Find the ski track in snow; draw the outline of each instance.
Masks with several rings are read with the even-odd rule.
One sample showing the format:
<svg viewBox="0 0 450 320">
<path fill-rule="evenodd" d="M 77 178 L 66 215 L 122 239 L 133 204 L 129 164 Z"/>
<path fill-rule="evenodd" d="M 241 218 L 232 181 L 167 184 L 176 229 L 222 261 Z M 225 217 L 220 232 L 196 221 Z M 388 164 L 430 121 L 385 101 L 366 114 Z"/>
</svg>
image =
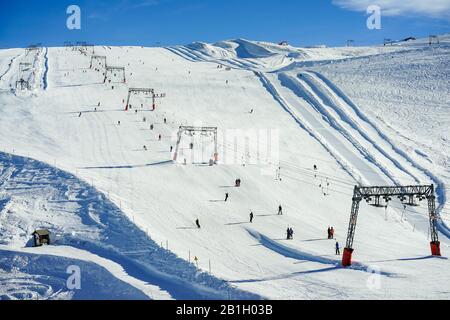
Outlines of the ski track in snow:
<svg viewBox="0 0 450 320">
<path fill-rule="evenodd" d="M 20 56 L 22 55 L 20 54 L 19 54 L 15 56 L 11 59 L 11 61 L 8 65 L 8 67 L 2 75 L 0 75 L 0 79 L 1 81 L 3 77 L 11 70 L 12 66 L 13 65 L 15 60 Z"/>
<path fill-rule="evenodd" d="M 356 181 L 361 181 L 361 174 L 354 171 L 346 160 L 334 150 L 334 148 L 324 139 L 303 119 L 291 108 L 268 78 L 261 72 L 255 72 L 258 76 L 263 85 L 266 89 L 272 96 L 281 106 L 296 122 L 300 127 L 306 131 L 322 145 L 338 163 L 344 171 L 345 171 Z"/>
<path fill-rule="evenodd" d="M 0 197 L 5 191 L 8 197 L 3 197 L 0 203 L 4 208 L 13 198 L 30 193 L 44 203 L 37 207 L 45 212 L 72 212 L 71 218 L 80 219 L 83 227 L 66 227 L 57 224 L 57 220 L 51 219 L 42 226 L 39 220 L 28 226 L 29 231 L 18 233 L 12 220 L 3 232 L 5 239 L 12 238 L 18 241 L 17 237 L 23 241 L 22 236 L 30 234 L 32 229 L 46 227 L 58 237 L 53 243 L 57 246 L 66 246 L 73 247 L 120 265 L 127 275 L 140 281 L 149 282 L 167 292 L 175 299 L 226 299 L 230 296 L 239 299 L 260 299 L 261 297 L 231 287 L 224 281 L 196 269 L 194 265 L 177 257 L 172 253 L 160 247 L 133 223 L 112 203 L 102 194 L 86 183 L 67 173 L 38 161 L 17 156 L 0 153 L 0 162 L 2 166 Z M 7 214 L 3 207 L 0 216 Z M 62 210 L 67 205 L 70 210 Z M 91 214 L 95 212 L 95 219 Z"/>
<path fill-rule="evenodd" d="M 49 70 L 48 63 L 48 48 L 46 48 L 45 57 L 44 55 L 45 63 L 45 70 L 43 76 L 43 89 L 46 90 L 47 90 L 48 82 L 47 83 L 48 68 Z"/>
<path fill-rule="evenodd" d="M 358 122 L 364 123 L 374 130 L 383 141 L 389 145 L 392 150 L 406 162 L 426 176 L 435 184 L 438 202 L 437 212 L 440 217 L 440 211 L 444 208 L 446 201 L 445 185 L 436 175 L 416 162 L 405 152 L 395 145 L 392 140 L 361 111 L 351 100 L 347 95 L 328 79 L 319 73 L 311 70 L 306 71 L 302 70 L 295 79 L 284 72 L 323 64 L 336 62 L 336 60 L 316 61 L 296 62 L 271 73 L 277 73 L 282 83 L 295 93 L 299 97 L 304 99 L 323 115 L 323 119 L 333 127 L 342 135 L 360 152 L 362 156 L 373 164 L 396 185 L 402 184 L 390 170 L 383 164 L 366 148 L 362 145 L 327 111 L 327 107 L 332 107 L 337 114 L 341 117 L 341 121 L 345 122 L 361 135 L 367 142 L 392 164 L 419 184 L 421 180 L 409 170 L 397 159 L 380 146 L 362 129 Z M 336 153 L 328 143 L 310 126 L 306 125 L 304 119 L 299 119 L 298 115 L 290 108 L 285 100 L 266 76 L 259 70 L 257 65 L 250 65 L 241 61 L 243 59 L 229 59 L 221 60 L 208 57 L 197 51 L 186 46 L 166 48 L 183 58 L 194 62 L 205 61 L 225 64 L 230 63 L 235 67 L 254 72 L 260 79 L 266 89 L 273 97 L 294 119 L 298 124 L 325 147 L 325 148 L 341 166 L 345 170 L 357 181 L 361 183 L 362 173 L 355 177 L 355 167 Z M 354 121 L 338 106 L 339 102 L 335 99 L 339 99 L 355 112 L 360 121 Z M 440 218 L 437 227 L 441 233 L 450 239 L 450 227 Z M 367 57 L 353 57 L 342 59 L 344 62 L 350 59 L 363 59 Z M 410 48 L 398 52 L 411 52 Z M 328 96 L 323 92 L 328 92 Z"/>
</svg>

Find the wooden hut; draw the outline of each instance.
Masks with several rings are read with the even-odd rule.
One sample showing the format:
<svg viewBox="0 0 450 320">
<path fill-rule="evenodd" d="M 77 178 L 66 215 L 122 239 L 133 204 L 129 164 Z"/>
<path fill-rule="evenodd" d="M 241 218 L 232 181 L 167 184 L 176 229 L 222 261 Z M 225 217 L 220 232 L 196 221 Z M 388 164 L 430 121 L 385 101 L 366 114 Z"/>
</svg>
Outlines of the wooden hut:
<svg viewBox="0 0 450 320">
<path fill-rule="evenodd" d="M 50 245 L 50 234 L 49 230 L 45 229 L 40 229 L 42 230 L 37 230 L 33 232 L 34 246 L 36 247 L 44 245 L 44 244 L 49 245 Z"/>
</svg>

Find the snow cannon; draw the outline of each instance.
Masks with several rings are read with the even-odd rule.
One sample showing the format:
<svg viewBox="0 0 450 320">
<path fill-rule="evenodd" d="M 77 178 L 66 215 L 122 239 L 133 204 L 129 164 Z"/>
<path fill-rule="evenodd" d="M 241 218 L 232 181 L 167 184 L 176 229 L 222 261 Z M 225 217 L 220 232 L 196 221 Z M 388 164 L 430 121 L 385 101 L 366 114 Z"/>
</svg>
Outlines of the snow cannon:
<svg viewBox="0 0 450 320">
<path fill-rule="evenodd" d="M 354 249 L 349 248 L 345 248 L 343 253 L 342 264 L 343 267 L 347 267 L 351 266 L 352 262 L 352 254 L 354 250 Z"/>
<path fill-rule="evenodd" d="M 440 247 L 440 242 L 438 241 L 434 241 L 430 243 L 432 255 L 435 256 L 441 256 Z"/>
</svg>

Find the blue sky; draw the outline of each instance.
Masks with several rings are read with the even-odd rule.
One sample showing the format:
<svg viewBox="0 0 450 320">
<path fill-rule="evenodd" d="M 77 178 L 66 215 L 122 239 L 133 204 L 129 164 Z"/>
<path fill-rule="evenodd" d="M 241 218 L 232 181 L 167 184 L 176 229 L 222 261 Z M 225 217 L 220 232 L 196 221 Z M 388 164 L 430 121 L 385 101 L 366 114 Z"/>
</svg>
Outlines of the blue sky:
<svg viewBox="0 0 450 320">
<path fill-rule="evenodd" d="M 23 47 L 33 43 L 41 43 L 47 46 L 61 46 L 66 41 L 85 41 L 96 44 L 123 45 L 143 45 L 147 46 L 162 45 L 185 44 L 195 41 L 213 42 L 226 39 L 241 38 L 278 42 L 284 39 L 297 46 L 324 44 L 332 46 L 344 45 L 348 39 L 354 39 L 356 44 L 368 44 L 381 43 L 384 38 L 398 39 L 412 35 L 417 37 L 450 32 L 450 0 L 268 0 L 73 0 L 69 1 L 63 0 L 0 0 L 0 47 Z M 382 11 L 382 30 L 369 30 L 366 26 L 367 14 L 365 9 L 371 4 L 380 4 Z M 67 17 L 66 8 L 73 3 L 81 8 L 81 30 L 68 30 L 66 26 Z"/>
</svg>

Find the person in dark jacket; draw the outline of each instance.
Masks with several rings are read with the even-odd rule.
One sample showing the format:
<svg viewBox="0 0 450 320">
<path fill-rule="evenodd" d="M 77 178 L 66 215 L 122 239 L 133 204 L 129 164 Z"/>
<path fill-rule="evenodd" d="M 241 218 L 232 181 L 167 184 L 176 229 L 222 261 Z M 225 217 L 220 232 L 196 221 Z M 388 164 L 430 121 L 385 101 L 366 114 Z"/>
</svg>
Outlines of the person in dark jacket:
<svg viewBox="0 0 450 320">
<path fill-rule="evenodd" d="M 340 246 L 338 242 L 336 241 L 335 247 L 336 249 L 336 255 L 340 255 Z"/>
<path fill-rule="evenodd" d="M 225 201 L 226 203 L 229 197 L 229 194 L 227 193 L 226 193 L 224 202 Z"/>
<path fill-rule="evenodd" d="M 201 227 L 199 221 L 199 219 L 195 219 L 197 220 L 195 222 L 199 230 Z"/>
<path fill-rule="evenodd" d="M 250 214 L 250 223 L 254 222 L 253 221 L 254 215 L 252 211 Z"/>
</svg>

